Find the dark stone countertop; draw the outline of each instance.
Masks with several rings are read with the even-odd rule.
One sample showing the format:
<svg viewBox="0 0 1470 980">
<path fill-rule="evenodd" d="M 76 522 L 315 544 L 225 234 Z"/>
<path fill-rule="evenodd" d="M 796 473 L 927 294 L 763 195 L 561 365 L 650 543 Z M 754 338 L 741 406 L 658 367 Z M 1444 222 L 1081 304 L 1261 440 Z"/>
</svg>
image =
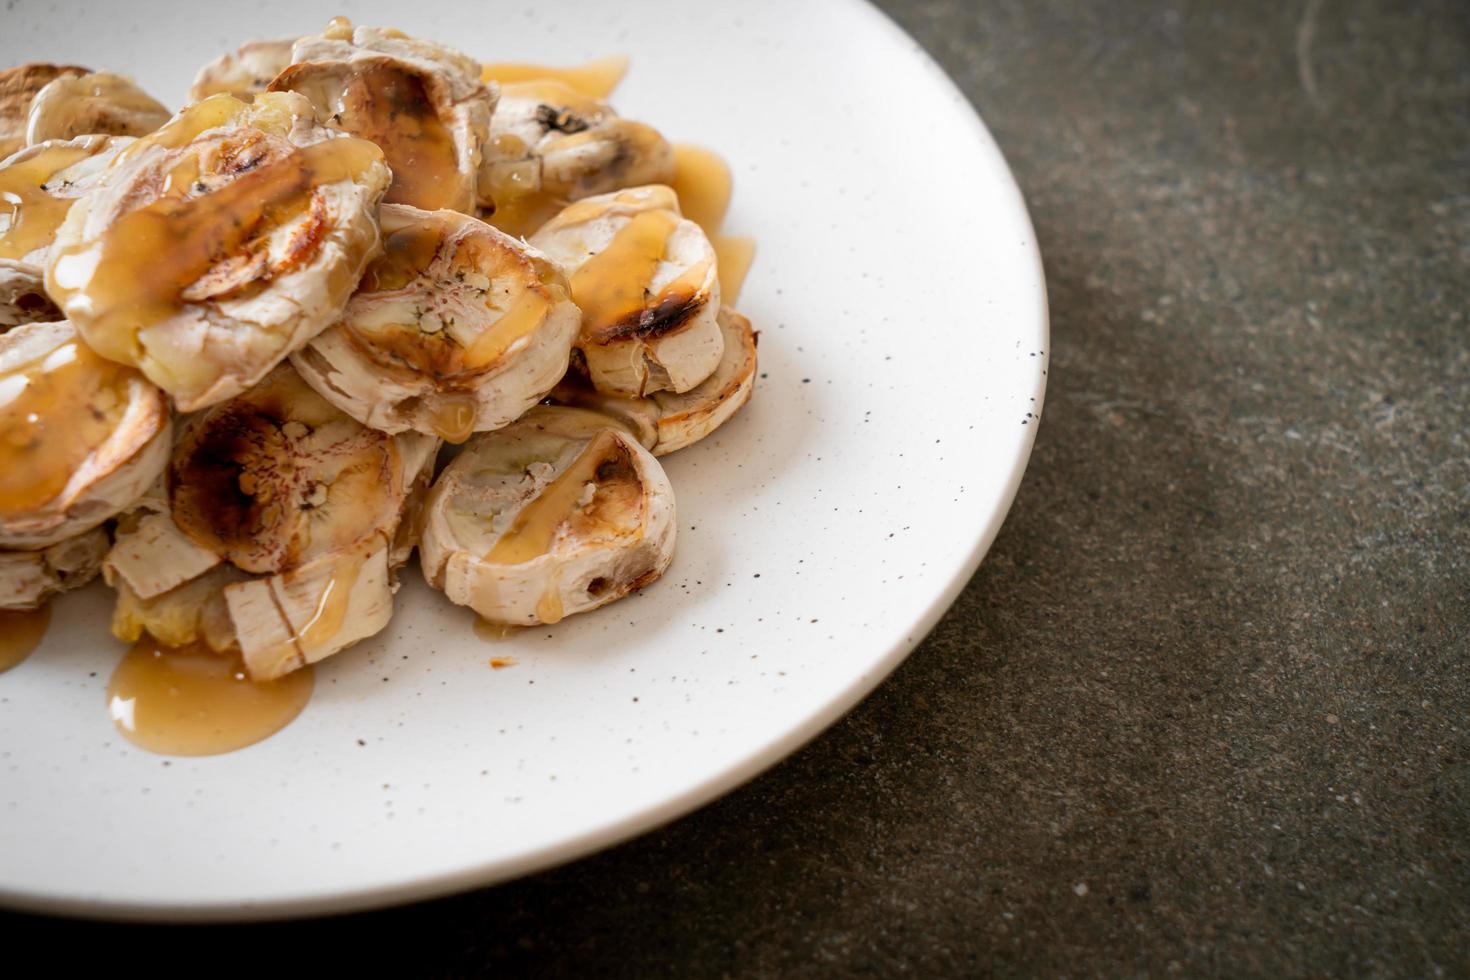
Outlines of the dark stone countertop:
<svg viewBox="0 0 1470 980">
<path fill-rule="evenodd" d="M 1048 974 L 1470 974 L 1470 349 L 1470 4 L 1315 0 L 1268 3 L 934 0 L 886 5 L 975 99 L 1026 191 L 1047 265 L 1054 335 L 1046 418 L 1019 499 L 983 567 L 934 633 L 880 691 L 810 747 L 739 792 L 666 829 L 577 864 L 494 889 L 399 910 L 319 922 L 225 930 L 153 931 L 7 917 L 7 931 L 62 954 L 83 949 L 126 962 L 303 964 L 298 943 L 339 964 L 400 962 L 405 975 L 707 976 Z"/>
</svg>

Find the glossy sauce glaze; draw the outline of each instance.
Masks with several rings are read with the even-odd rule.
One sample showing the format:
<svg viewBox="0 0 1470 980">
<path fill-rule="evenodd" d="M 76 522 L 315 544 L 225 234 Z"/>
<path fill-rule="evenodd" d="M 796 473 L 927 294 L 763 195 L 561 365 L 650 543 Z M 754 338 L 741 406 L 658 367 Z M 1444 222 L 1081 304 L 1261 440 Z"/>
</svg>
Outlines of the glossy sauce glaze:
<svg viewBox="0 0 1470 980">
<path fill-rule="evenodd" d="M 47 604 L 31 610 L 0 610 L 0 673 L 10 670 L 25 660 L 39 645 L 44 637 L 50 621 L 51 607 Z"/>
<path fill-rule="evenodd" d="M 493 81 L 502 85 L 529 82 L 554 81 L 562 83 L 593 99 L 605 101 L 626 74 L 628 63 L 627 56 L 610 56 L 591 61 L 579 66 L 563 68 L 523 63 L 487 63 L 482 66 L 481 81 Z"/>
<path fill-rule="evenodd" d="M 37 360 L 0 373 L 0 515 L 12 516 L 27 513 L 47 504 L 61 494 L 79 468 L 113 434 L 128 404 L 128 386 L 142 377 L 135 370 L 100 357 L 74 339 L 56 347 Z"/>
<path fill-rule="evenodd" d="M 383 157 L 381 151 L 367 140 L 344 138 L 324 141 L 249 166 L 228 183 L 208 191 L 198 156 L 186 156 L 168 173 L 159 197 L 119 217 L 99 238 L 56 250 L 47 277 L 47 292 L 77 321 L 89 343 L 110 358 L 133 362 L 136 336 L 177 313 L 187 301 L 207 298 L 190 289 L 214 266 L 243 260 L 246 246 L 312 206 L 319 186 L 357 177 Z M 320 245 L 321 234 L 307 237 L 302 253 L 289 256 L 293 265 L 308 263 Z M 246 138 L 241 154 L 255 152 Z M 232 294 L 249 285 L 229 287 Z"/>
<path fill-rule="evenodd" d="M 91 151 L 77 147 L 53 146 L 24 161 L 0 169 L 0 258 L 21 259 L 36 250 L 49 245 L 76 198 L 57 196 L 58 188 L 49 183 L 56 174 L 92 155 Z"/>
<path fill-rule="evenodd" d="M 485 556 L 487 561 L 502 564 L 520 564 L 546 554 L 554 543 L 558 531 L 583 507 L 587 484 L 596 483 L 600 469 L 607 463 L 618 461 L 626 452 L 612 431 L 603 431 L 594 436 L 578 456 L 532 500 L 521 509 L 510 526 Z"/>
<path fill-rule="evenodd" d="M 249 681 L 237 656 L 217 654 L 201 646 L 167 648 L 146 635 L 127 652 L 114 671 L 107 690 L 108 711 L 118 730 L 133 743 L 151 752 L 170 755 L 196 756 L 220 754 L 255 744 L 282 729 L 299 715 L 311 698 L 315 676 L 309 666 L 274 681 L 260 683 Z"/>
<path fill-rule="evenodd" d="M 678 217 L 670 210 L 653 210 L 636 213 L 616 234 L 606 247 L 581 265 L 571 278 L 572 299 L 583 312 L 584 329 L 592 331 L 636 319 L 649 303 L 649 286 L 663 258 L 668 238 L 678 226 Z"/>
<path fill-rule="evenodd" d="M 721 229 L 731 199 L 733 182 L 729 167 L 719 155 L 705 148 L 688 144 L 675 144 L 675 173 L 670 185 L 677 194 L 683 215 L 701 225 L 716 251 L 722 303 L 733 306 L 737 300 L 755 253 L 755 242 L 753 238 L 722 235 Z"/>
</svg>

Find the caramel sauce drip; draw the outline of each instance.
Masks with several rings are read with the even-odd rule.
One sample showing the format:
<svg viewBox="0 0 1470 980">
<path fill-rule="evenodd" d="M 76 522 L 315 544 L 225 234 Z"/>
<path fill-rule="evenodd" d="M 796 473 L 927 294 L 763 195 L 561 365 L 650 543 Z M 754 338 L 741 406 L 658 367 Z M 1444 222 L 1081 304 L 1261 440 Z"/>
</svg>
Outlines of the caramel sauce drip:
<svg viewBox="0 0 1470 980">
<path fill-rule="evenodd" d="M 485 556 L 485 560 L 493 563 L 510 565 L 524 563 L 548 552 L 559 529 L 582 508 L 581 501 L 587 484 L 597 482 L 599 469 L 606 463 L 619 457 L 626 452 L 610 429 L 596 435 L 566 469 L 544 488 L 539 495 L 520 510 L 512 524 Z"/>
<path fill-rule="evenodd" d="M 151 752 L 170 755 L 195 756 L 221 754 L 254 744 L 282 729 L 300 714 L 310 699 L 314 684 L 312 669 L 306 667 L 271 682 L 250 682 L 238 657 L 217 654 L 200 645 L 178 648 L 165 647 L 146 635 L 128 651 L 114 671 L 107 692 L 109 712 L 119 731 L 133 743 Z"/>
<path fill-rule="evenodd" d="M 668 239 L 678 225 L 678 218 L 672 211 L 654 210 L 637 213 L 619 230 L 607 247 L 583 263 L 571 279 L 572 298 L 582 311 L 584 330 L 593 331 L 637 318 L 648 303 L 649 285 L 664 255 Z"/>
<path fill-rule="evenodd" d="M 734 306 L 738 299 L 755 254 L 756 246 L 754 238 L 733 236 L 715 236 L 711 241 L 717 257 L 717 271 L 721 289 L 721 300 L 724 305 Z"/>
<path fill-rule="evenodd" d="M 477 412 L 477 407 L 474 397 L 468 393 L 456 392 L 441 392 L 438 396 L 438 403 L 431 415 L 431 425 L 435 433 L 447 442 L 454 444 L 464 443 L 473 433 Z"/>
<path fill-rule="evenodd" d="M 628 63 L 627 56 L 610 56 L 573 67 L 556 67 L 524 63 L 487 63 L 482 66 L 481 80 L 487 82 L 493 81 L 503 85 L 539 81 L 558 81 L 593 99 L 605 101 L 626 74 Z"/>
<path fill-rule="evenodd" d="M 558 583 L 554 579 L 546 589 L 538 600 L 535 611 L 537 617 L 541 622 L 549 625 L 560 622 L 564 616 L 564 610 Z"/>
<path fill-rule="evenodd" d="M 517 294 L 507 309 L 462 348 L 444 324 L 428 333 L 416 322 L 362 326 L 350 311 L 344 323 L 362 352 L 389 370 L 410 366 L 415 371 L 441 378 L 491 367 L 543 323 L 554 302 L 566 297 L 562 287 L 554 284 L 544 288 L 533 285 Z M 444 231 L 432 223 L 410 225 L 388 235 L 384 254 L 371 264 L 357 295 L 361 301 L 371 294 L 409 291 L 421 277 L 438 290 L 426 273 L 439 254 Z M 501 244 L 478 234 L 459 240 L 453 265 L 476 272 L 493 282 L 506 277 L 503 267 L 507 253 Z M 477 410 L 475 400 L 467 393 L 441 390 L 443 405 L 434 424 L 442 438 L 461 443 L 471 433 Z M 486 291 L 487 315 L 494 313 L 487 300 L 496 294 Z M 523 259 L 512 259 L 523 267 L 517 271 L 530 271 Z"/>
<path fill-rule="evenodd" d="M 27 160 L 0 169 L 0 258 L 21 259 L 34 251 L 50 244 L 76 198 L 56 196 L 59 187 L 48 184 L 57 173 L 91 156 L 91 151 L 75 147 L 53 146 Z"/>
<path fill-rule="evenodd" d="M 13 516 L 32 511 L 59 497 L 80 467 L 114 432 L 128 404 L 128 386 L 141 376 L 131 368 L 103 359 L 74 339 L 56 347 L 37 360 L 0 374 L 0 515 Z"/>
<path fill-rule="evenodd" d="M 711 239 L 717 235 L 727 212 L 732 192 L 732 176 L 729 167 L 719 155 L 705 148 L 688 144 L 675 144 L 673 148 L 674 158 L 674 174 L 669 184 L 677 195 L 683 215 L 701 226 Z"/>
<path fill-rule="evenodd" d="M 47 275 L 47 291 L 75 319 L 86 323 L 88 341 L 114 360 L 136 361 L 134 341 L 139 332 L 176 314 L 186 302 L 186 294 L 213 266 L 242 261 L 242 249 L 257 247 L 257 239 L 312 205 L 318 186 L 354 178 L 383 156 L 377 147 L 363 139 L 340 138 L 317 143 L 245 170 L 239 177 L 213 191 L 195 195 L 201 173 L 197 157 L 185 158 L 169 173 L 160 197 L 118 218 L 98 239 L 60 249 Z M 310 254 L 300 254 L 297 262 L 309 261 Z"/>
<path fill-rule="evenodd" d="M 25 610 L 0 610 L 0 673 L 10 670 L 25 660 L 40 645 L 50 623 L 50 605 L 46 604 L 35 609 Z"/>
<path fill-rule="evenodd" d="M 335 125 L 355 135 L 370 140 L 382 148 L 394 176 L 384 202 L 409 204 L 428 211 L 461 206 L 462 182 L 457 148 L 452 133 L 438 115 L 419 76 L 391 66 L 379 65 L 356 72 L 345 85 L 339 104 L 335 108 Z"/>
</svg>

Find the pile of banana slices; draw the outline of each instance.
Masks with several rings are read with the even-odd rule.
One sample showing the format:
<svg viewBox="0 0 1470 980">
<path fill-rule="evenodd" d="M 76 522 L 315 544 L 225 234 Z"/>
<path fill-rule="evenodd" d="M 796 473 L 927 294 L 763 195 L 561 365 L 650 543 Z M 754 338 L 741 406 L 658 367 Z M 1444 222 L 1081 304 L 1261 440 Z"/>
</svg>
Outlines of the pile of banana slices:
<svg viewBox="0 0 1470 980">
<path fill-rule="evenodd" d="M 320 36 L 250 43 L 204 66 L 184 107 L 173 114 L 125 77 L 74 66 L 29 64 L 0 73 L 0 610 L 34 609 L 100 575 L 115 592 L 114 635 L 239 655 L 252 680 L 274 679 L 380 632 L 391 619 L 399 574 L 417 548 L 425 580 L 451 600 L 502 626 L 546 625 L 611 602 L 659 577 L 671 563 L 676 533 L 674 493 L 657 457 L 697 442 L 728 420 L 750 399 L 756 368 L 755 331 L 724 294 L 713 232 L 681 211 L 675 149 L 652 127 L 619 117 L 604 100 L 620 72 L 604 63 L 573 72 L 480 63 L 446 46 L 336 18 Z"/>
</svg>

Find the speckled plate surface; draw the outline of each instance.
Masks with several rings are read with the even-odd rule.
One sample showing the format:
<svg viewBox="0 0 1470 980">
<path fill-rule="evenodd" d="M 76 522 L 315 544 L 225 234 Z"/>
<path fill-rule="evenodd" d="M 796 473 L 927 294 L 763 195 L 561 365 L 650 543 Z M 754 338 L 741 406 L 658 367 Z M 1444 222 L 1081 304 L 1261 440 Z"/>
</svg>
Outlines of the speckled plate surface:
<svg viewBox="0 0 1470 980">
<path fill-rule="evenodd" d="M 165 759 L 135 749 L 114 732 L 103 705 L 107 677 L 123 648 L 106 635 L 110 597 L 99 584 L 60 602 L 44 648 L 0 680 L 0 901 L 13 906 L 130 918 L 240 919 L 365 908 L 486 884 L 574 858 L 677 817 L 752 777 L 822 730 L 877 684 L 919 641 L 965 584 L 1000 526 L 1030 452 L 1045 381 L 1047 322 L 1042 268 L 1023 203 L 996 147 L 962 96 L 907 36 L 860 2 L 721 4 L 564 2 L 485 4 L 430 0 L 408 5 L 373 1 L 345 5 L 358 23 L 387 24 L 454 44 L 484 59 L 569 63 L 625 51 L 634 67 L 614 100 L 623 112 L 725 153 L 737 178 L 728 231 L 757 237 L 760 251 L 740 304 L 760 331 L 761 374 L 752 406 L 708 441 L 666 459 L 680 507 L 678 553 L 670 573 L 643 593 L 598 612 L 492 645 L 476 637 L 469 614 L 444 602 L 410 569 L 390 628 L 320 668 L 315 698 L 293 726 L 252 748 L 213 758 Z M 153 1 L 114 6 L 19 0 L 5 14 L 0 61 L 51 60 L 129 72 L 164 101 L 181 100 L 196 66 L 245 39 L 315 31 L 345 6 L 334 0 L 276 0 L 231 7 Z M 492 671 L 490 656 L 515 657 L 516 667 Z"/>
</svg>

